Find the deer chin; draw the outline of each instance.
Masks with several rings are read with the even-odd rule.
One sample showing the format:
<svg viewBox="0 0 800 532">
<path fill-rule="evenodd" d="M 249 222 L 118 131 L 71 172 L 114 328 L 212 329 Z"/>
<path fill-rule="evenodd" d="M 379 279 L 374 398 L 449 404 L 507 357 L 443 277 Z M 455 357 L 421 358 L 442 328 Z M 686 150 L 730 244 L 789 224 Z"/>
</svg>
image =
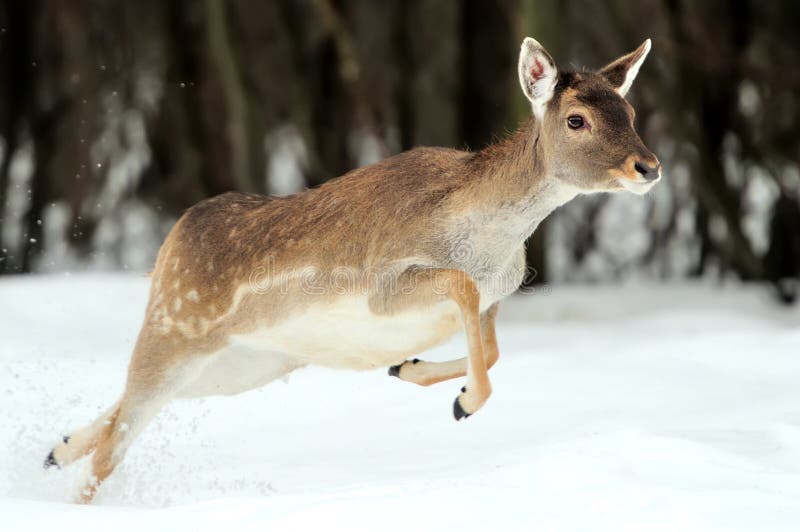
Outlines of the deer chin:
<svg viewBox="0 0 800 532">
<path fill-rule="evenodd" d="M 655 184 L 660 180 L 660 176 L 658 179 L 652 181 L 640 180 L 634 180 L 624 177 L 620 177 L 616 179 L 620 185 L 626 190 L 637 195 L 643 195 L 650 191 Z"/>
</svg>

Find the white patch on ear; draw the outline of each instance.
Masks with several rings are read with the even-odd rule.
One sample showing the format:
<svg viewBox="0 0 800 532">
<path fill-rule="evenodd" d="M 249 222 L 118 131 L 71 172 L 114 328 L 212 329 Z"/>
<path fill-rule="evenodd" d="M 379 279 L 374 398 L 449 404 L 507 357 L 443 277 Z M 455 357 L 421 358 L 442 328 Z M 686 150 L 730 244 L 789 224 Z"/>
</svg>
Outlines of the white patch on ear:
<svg viewBox="0 0 800 532">
<path fill-rule="evenodd" d="M 625 76 L 625 79 L 622 85 L 617 90 L 620 95 L 624 97 L 627 93 L 636 77 L 642 64 L 649 53 L 651 46 L 651 41 L 649 38 L 642 44 L 641 52 L 639 56 L 629 68 Z"/>
<path fill-rule="evenodd" d="M 539 121 L 543 118 L 547 102 L 552 98 L 557 79 L 557 71 L 554 61 L 538 41 L 527 36 L 522 42 L 518 67 L 519 77 L 523 92 L 531 102 L 534 114 Z"/>
<path fill-rule="evenodd" d="M 641 66 L 648 54 L 651 48 L 651 41 L 648 37 L 635 51 L 619 58 L 603 68 L 600 72 L 613 85 L 620 96 L 625 97 L 638 73 Z"/>
</svg>

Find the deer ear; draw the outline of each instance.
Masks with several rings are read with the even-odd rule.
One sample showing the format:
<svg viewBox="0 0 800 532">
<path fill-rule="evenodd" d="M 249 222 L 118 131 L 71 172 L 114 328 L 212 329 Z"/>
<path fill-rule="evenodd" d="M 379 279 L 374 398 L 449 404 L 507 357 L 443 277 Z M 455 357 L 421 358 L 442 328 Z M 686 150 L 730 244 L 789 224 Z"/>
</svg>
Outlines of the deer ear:
<svg viewBox="0 0 800 532">
<path fill-rule="evenodd" d="M 617 59 L 599 71 L 623 98 L 626 95 L 638 73 L 641 65 L 651 49 L 651 40 L 647 39 L 634 51 Z"/>
<path fill-rule="evenodd" d="M 531 101 L 534 114 L 540 121 L 543 117 L 546 104 L 552 98 L 557 79 L 557 69 L 552 58 L 539 42 L 527 36 L 522 42 L 518 67 L 520 82 L 525 96 Z"/>
</svg>

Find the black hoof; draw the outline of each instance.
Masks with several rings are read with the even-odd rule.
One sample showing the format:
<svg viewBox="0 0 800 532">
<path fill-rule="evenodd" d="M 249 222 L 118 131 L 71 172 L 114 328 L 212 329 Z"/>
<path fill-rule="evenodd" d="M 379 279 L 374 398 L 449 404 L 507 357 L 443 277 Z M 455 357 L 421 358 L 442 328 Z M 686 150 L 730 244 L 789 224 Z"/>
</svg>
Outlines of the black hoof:
<svg viewBox="0 0 800 532">
<path fill-rule="evenodd" d="M 54 466 L 60 468 L 54 457 L 53 451 L 51 449 L 51 452 L 50 452 L 45 460 L 43 465 L 45 469 L 47 469 Z"/>
<path fill-rule="evenodd" d="M 389 367 L 388 371 L 388 375 L 399 378 L 400 374 L 401 367 L 410 361 L 404 361 L 403 363 Z M 416 364 L 420 362 L 419 358 L 415 358 L 409 362 L 413 363 L 411 364 Z"/>
<path fill-rule="evenodd" d="M 457 421 L 468 418 L 471 414 L 467 413 L 461 406 L 459 398 L 457 397 L 453 405 L 453 415 Z"/>
<path fill-rule="evenodd" d="M 69 440 L 70 440 L 70 436 L 69 435 L 61 437 L 64 444 L 68 444 Z"/>
<path fill-rule="evenodd" d="M 388 375 L 394 377 L 399 377 L 402 364 L 391 366 L 390 366 L 388 370 Z"/>
</svg>

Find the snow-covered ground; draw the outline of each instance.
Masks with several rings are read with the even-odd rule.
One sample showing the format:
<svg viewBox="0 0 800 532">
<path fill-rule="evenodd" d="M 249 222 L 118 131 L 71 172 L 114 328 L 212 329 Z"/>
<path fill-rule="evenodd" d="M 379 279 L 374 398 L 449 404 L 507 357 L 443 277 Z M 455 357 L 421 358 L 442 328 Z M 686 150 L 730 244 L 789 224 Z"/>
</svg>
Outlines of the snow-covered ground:
<svg viewBox="0 0 800 532">
<path fill-rule="evenodd" d="M 68 505 L 85 473 L 85 461 L 61 470 L 42 470 L 42 460 L 61 435 L 91 420 L 120 393 L 128 359 L 143 311 L 148 280 L 138 276 L 86 274 L 1 279 L 0 293 L 0 530 L 171 530 L 574 530 L 579 531 L 798 530 L 800 526 L 800 310 L 778 310 L 757 287 L 661 286 L 561 287 L 504 303 L 498 332 L 502 358 L 491 374 L 495 394 L 478 414 L 457 424 L 450 415 L 460 381 L 422 388 L 388 377 L 383 370 L 362 374 L 305 368 L 283 381 L 236 397 L 173 402 L 133 445 L 126 459 L 101 489 L 93 506 Z M 425 358 L 444 359 L 464 353 L 463 339 L 458 338 Z"/>
</svg>

